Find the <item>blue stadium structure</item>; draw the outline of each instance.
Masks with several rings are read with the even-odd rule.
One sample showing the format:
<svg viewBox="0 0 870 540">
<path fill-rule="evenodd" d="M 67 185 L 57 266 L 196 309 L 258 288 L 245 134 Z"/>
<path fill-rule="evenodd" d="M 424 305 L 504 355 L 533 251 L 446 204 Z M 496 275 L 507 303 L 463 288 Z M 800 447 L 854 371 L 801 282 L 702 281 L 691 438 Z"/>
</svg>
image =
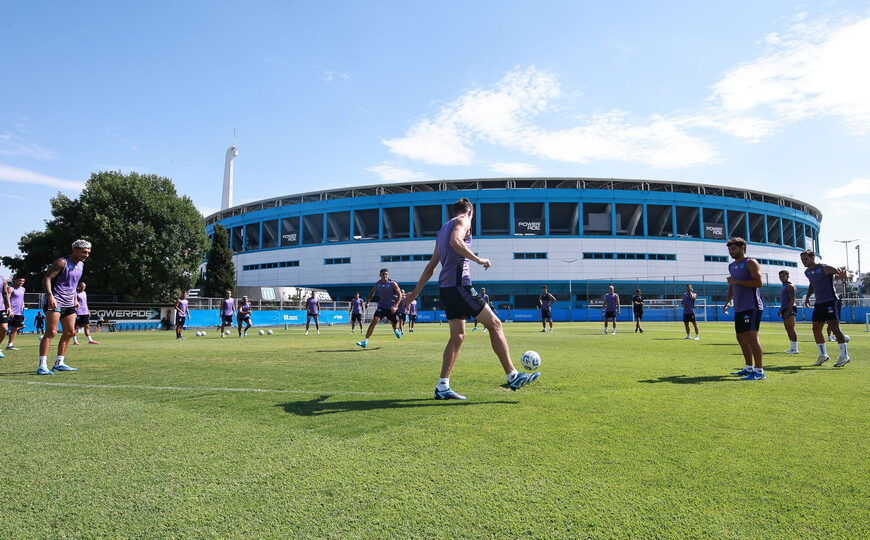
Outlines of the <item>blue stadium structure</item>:
<svg viewBox="0 0 870 540">
<path fill-rule="evenodd" d="M 714 301 L 725 296 L 728 257 L 725 242 L 728 237 L 743 236 L 749 243 L 748 254 L 761 262 L 766 299 L 779 294 L 778 271 L 790 269 L 793 282 L 802 290 L 807 284 L 799 264 L 799 252 L 808 247 L 818 251 L 821 214 L 815 207 L 789 197 L 733 187 L 661 181 L 578 178 L 497 178 L 396 183 L 317 191 L 238 205 L 206 217 L 209 235 L 217 223 L 229 230 L 239 286 L 294 286 L 324 288 L 336 299 L 348 299 L 356 290 L 365 296 L 383 266 L 406 289 L 413 286 L 434 249 L 434 237 L 447 216 L 450 203 L 467 196 L 475 205 L 474 249 L 494 263 L 488 271 L 471 265 L 474 284 L 485 287 L 497 305 L 510 304 L 518 308 L 533 307 L 542 283 L 559 298 L 567 301 L 570 292 L 576 306 L 599 297 L 609 283 L 628 298 L 638 286 L 648 298 L 679 296 L 687 283 L 693 283 L 697 293 Z M 437 302 L 437 286 L 434 279 L 423 293 L 423 304 Z"/>
</svg>

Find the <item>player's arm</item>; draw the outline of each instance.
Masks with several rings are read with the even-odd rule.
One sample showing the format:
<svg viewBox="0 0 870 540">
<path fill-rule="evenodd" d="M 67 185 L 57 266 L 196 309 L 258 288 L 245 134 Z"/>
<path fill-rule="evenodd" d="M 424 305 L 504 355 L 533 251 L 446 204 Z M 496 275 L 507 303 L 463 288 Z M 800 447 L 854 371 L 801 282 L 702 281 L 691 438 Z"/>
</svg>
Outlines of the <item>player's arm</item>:
<svg viewBox="0 0 870 540">
<path fill-rule="evenodd" d="M 616 294 L 616 311 L 619 312 L 621 307 L 620 298 L 618 294 Z"/>
<path fill-rule="evenodd" d="M 810 307 L 809 301 L 810 297 L 814 294 L 814 288 L 812 284 L 813 283 L 811 283 L 808 288 L 807 294 L 806 295 L 804 299 L 804 306 L 808 308 Z"/>
<path fill-rule="evenodd" d="M 52 292 L 51 280 L 55 278 L 66 266 L 66 261 L 62 258 L 58 258 L 52 265 L 43 277 L 43 287 L 47 296 L 46 307 L 47 309 L 56 310 L 57 306 L 54 298 Z"/>
<path fill-rule="evenodd" d="M 179 298 L 176 302 L 175 306 L 175 310 L 177 314 L 180 314 L 180 316 L 185 316 L 185 312 L 184 311 L 180 309 L 180 300 Z"/>
<path fill-rule="evenodd" d="M 391 309 L 391 313 L 395 313 L 397 310 L 399 305 L 403 300 L 403 296 L 400 288 L 397 282 L 393 281 L 393 289 L 396 294 L 398 298 L 397 302 L 393 305 Z"/>
<path fill-rule="evenodd" d="M 823 269 L 825 274 L 830 275 L 835 275 L 843 280 L 847 279 L 847 275 L 846 271 L 844 267 L 838 268 L 826 265 L 823 265 Z"/>
<path fill-rule="evenodd" d="M 461 216 L 456 218 L 450 240 L 450 246 L 460 255 L 482 266 L 487 269 L 491 266 L 491 262 L 487 259 L 479 257 L 473 253 L 465 243 L 465 239 L 470 229 L 470 220 L 465 216 Z"/>
<path fill-rule="evenodd" d="M 367 309 L 376 292 L 376 285 L 373 285 L 373 286 L 368 297 L 368 298 L 365 303 L 365 308 Z"/>
<path fill-rule="evenodd" d="M 437 267 L 440 261 L 437 244 L 430 259 L 423 271 L 414 290 L 405 295 L 405 303 L 408 304 L 416 299 L 422 289 L 432 276 L 436 267 Z"/>
<path fill-rule="evenodd" d="M 723 306 L 723 313 L 728 314 L 729 307 L 731 303 L 733 296 L 733 285 L 729 284 L 728 291 L 726 296 L 725 303 Z M 730 276 L 728 279 L 731 280 Z"/>
<path fill-rule="evenodd" d="M 556 297 L 551 294 L 549 294 L 551 301 L 551 306 L 554 305 L 557 301 Z"/>
<path fill-rule="evenodd" d="M 789 285 L 787 289 L 788 294 L 789 298 L 788 304 L 786 307 L 789 313 L 794 306 L 795 306 L 796 302 L 796 289 L 793 285 Z"/>
</svg>

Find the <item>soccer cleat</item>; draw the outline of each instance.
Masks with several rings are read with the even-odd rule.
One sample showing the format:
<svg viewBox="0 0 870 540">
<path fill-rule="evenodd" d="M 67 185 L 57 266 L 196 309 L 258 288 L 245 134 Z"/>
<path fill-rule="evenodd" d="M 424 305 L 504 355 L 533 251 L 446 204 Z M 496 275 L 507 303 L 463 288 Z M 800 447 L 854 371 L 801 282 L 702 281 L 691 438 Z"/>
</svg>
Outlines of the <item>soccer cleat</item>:
<svg viewBox="0 0 870 540">
<path fill-rule="evenodd" d="M 700 340 L 700 339 L 699 335 L 696 335 L 694 339 L 695 340 Z"/>
<path fill-rule="evenodd" d="M 690 340 L 691 338 L 688 334 L 683 338 L 681 339 L 685 340 Z"/>
<path fill-rule="evenodd" d="M 400 332 L 397 328 L 395 331 L 394 329 L 394 333 L 397 339 L 400 339 L 402 334 Z"/>
<path fill-rule="evenodd" d="M 52 375 L 53 373 L 52 371 L 47 369 L 48 368 L 42 368 L 40 367 L 36 372 L 37 375 Z"/>
<path fill-rule="evenodd" d="M 476 332 L 477 331 L 477 327 L 475 326 L 472 331 L 472 332 Z"/>
<path fill-rule="evenodd" d="M 614 330 L 612 333 L 612 335 L 616 335 L 616 331 Z"/>
<path fill-rule="evenodd" d="M 543 329 L 539 332 L 544 333 L 546 332 L 546 329 Z"/>
<path fill-rule="evenodd" d="M 540 376 L 540 372 L 529 373 L 523 372 L 519 372 L 517 376 L 513 381 L 509 383 L 509 387 L 513 390 L 517 390 L 522 387 L 535 381 Z"/>
<path fill-rule="evenodd" d="M 843 367 L 846 363 L 850 362 L 850 357 L 847 355 L 840 355 L 837 361 L 834 365 L 834 367 Z"/>
<path fill-rule="evenodd" d="M 90 345 L 100 345 L 100 343 L 96 341 L 92 340 L 91 340 L 87 343 Z"/>
<path fill-rule="evenodd" d="M 317 335 L 320 335 L 320 331 L 318 329 L 316 332 Z"/>
<path fill-rule="evenodd" d="M 742 377 L 741 376 L 741 380 L 766 380 L 766 374 L 762 372 L 763 373 L 761 373 L 753 371 L 752 372 Z"/>
<path fill-rule="evenodd" d="M 303 334 L 305 335 L 309 335 L 309 332 L 307 331 Z"/>
<path fill-rule="evenodd" d="M 0 358 L 5 358 L 5 354 L 2 352 L 0 352 Z"/>
<path fill-rule="evenodd" d="M 784 351 L 786 355 L 787 354 L 799 354 L 799 352 L 800 351 L 789 348 L 788 350 Z"/>
<path fill-rule="evenodd" d="M 829 335 L 828 337 L 828 341 L 831 342 L 836 342 L 837 340 L 835 336 L 833 335 Z"/>
<path fill-rule="evenodd" d="M 11 345 L 7 345 L 5 349 L 8 350 L 13 350 L 15 351 L 20 350 L 19 348 L 15 347 L 14 346 L 10 344 Z"/>
<path fill-rule="evenodd" d="M 636 333 L 638 333 L 638 329 L 636 327 L 634 331 Z"/>
<path fill-rule="evenodd" d="M 551 327 L 549 331 L 551 334 L 553 331 L 553 330 Z"/>
<path fill-rule="evenodd" d="M 77 346 L 80 344 L 76 341 L 72 343 L 73 346 Z"/>
<path fill-rule="evenodd" d="M 356 346 L 357 345 L 364 349 L 366 348 L 367 342 L 365 341 L 359 341 L 361 342 L 356 342 Z"/>
<path fill-rule="evenodd" d="M 603 332 L 603 334 L 606 334 L 604 335 L 608 334 L 606 327 Z"/>
<path fill-rule="evenodd" d="M 488 331 L 487 330 L 485 327 L 482 329 L 482 333 L 483 331 L 484 333 Z"/>
<path fill-rule="evenodd" d="M 640 333 L 642 333 L 645 331 L 642 329 L 643 328 L 639 329 Z"/>
<path fill-rule="evenodd" d="M 753 372 L 753 369 L 749 367 L 745 367 L 738 371 L 732 371 L 731 373 L 732 375 L 743 376 Z"/>
<path fill-rule="evenodd" d="M 818 359 L 817 360 L 813 365 L 814 366 L 820 366 L 830 359 L 830 357 L 826 355 L 819 355 Z"/>
<path fill-rule="evenodd" d="M 436 388 L 434 395 L 435 400 L 466 400 L 467 398 L 453 391 L 452 389 L 448 388 L 444 390 L 439 390 Z"/>
<path fill-rule="evenodd" d="M 71 367 L 67 365 L 63 364 L 64 365 L 56 365 L 53 367 L 53 371 L 78 371 L 78 368 Z"/>
</svg>

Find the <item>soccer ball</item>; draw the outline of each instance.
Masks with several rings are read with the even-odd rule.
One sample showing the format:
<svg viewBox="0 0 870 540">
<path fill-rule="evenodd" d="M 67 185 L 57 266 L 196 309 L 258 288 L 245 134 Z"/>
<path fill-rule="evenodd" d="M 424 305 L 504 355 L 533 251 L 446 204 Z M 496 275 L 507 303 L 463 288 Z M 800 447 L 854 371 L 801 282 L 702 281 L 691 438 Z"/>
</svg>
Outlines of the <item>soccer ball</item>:
<svg viewBox="0 0 870 540">
<path fill-rule="evenodd" d="M 199 337 L 201 336 L 201 332 L 200 331 L 196 331 L 195 334 L 198 338 Z"/>
<path fill-rule="evenodd" d="M 224 335 L 228 336 L 232 333 L 228 330 L 227 329 L 224 333 Z"/>
<path fill-rule="evenodd" d="M 265 335 L 265 331 L 263 330 L 259 330 L 259 335 Z"/>
<path fill-rule="evenodd" d="M 205 331 L 201 331 L 201 336 L 206 336 L 207 334 L 207 332 Z"/>
<path fill-rule="evenodd" d="M 270 329 L 271 330 L 267 330 L 267 334 L 270 335 L 274 334 L 272 333 L 274 332 Z"/>
<path fill-rule="evenodd" d="M 536 352 L 531 350 L 524 353 L 521 358 L 521 362 L 524 368 L 531 371 L 537 370 L 541 364 L 541 359 L 540 355 Z"/>
</svg>

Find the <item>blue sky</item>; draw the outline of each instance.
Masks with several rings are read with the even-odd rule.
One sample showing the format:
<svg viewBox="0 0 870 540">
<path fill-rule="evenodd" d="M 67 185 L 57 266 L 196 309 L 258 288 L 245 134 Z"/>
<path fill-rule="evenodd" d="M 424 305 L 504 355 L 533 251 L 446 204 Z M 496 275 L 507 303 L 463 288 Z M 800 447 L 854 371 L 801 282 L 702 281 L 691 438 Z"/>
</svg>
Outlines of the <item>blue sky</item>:
<svg viewBox="0 0 870 540">
<path fill-rule="evenodd" d="M 240 155 L 235 162 L 235 203 L 317 189 L 418 179 L 511 176 L 571 176 L 640 178 L 721 184 L 791 195 L 822 210 L 822 249 L 826 263 L 844 265 L 845 249 L 832 241 L 861 238 L 870 254 L 870 54 L 870 7 L 864 2 L 797 3 L 773 0 L 712 3 L 678 2 L 245 2 L 30 2 L 6 3 L 0 23 L 0 198 L 6 215 L 0 253 L 17 253 L 17 239 L 49 218 L 49 198 L 60 191 L 74 197 L 92 171 L 115 169 L 165 175 L 207 215 L 219 208 L 224 154 L 237 128 Z"/>
</svg>

